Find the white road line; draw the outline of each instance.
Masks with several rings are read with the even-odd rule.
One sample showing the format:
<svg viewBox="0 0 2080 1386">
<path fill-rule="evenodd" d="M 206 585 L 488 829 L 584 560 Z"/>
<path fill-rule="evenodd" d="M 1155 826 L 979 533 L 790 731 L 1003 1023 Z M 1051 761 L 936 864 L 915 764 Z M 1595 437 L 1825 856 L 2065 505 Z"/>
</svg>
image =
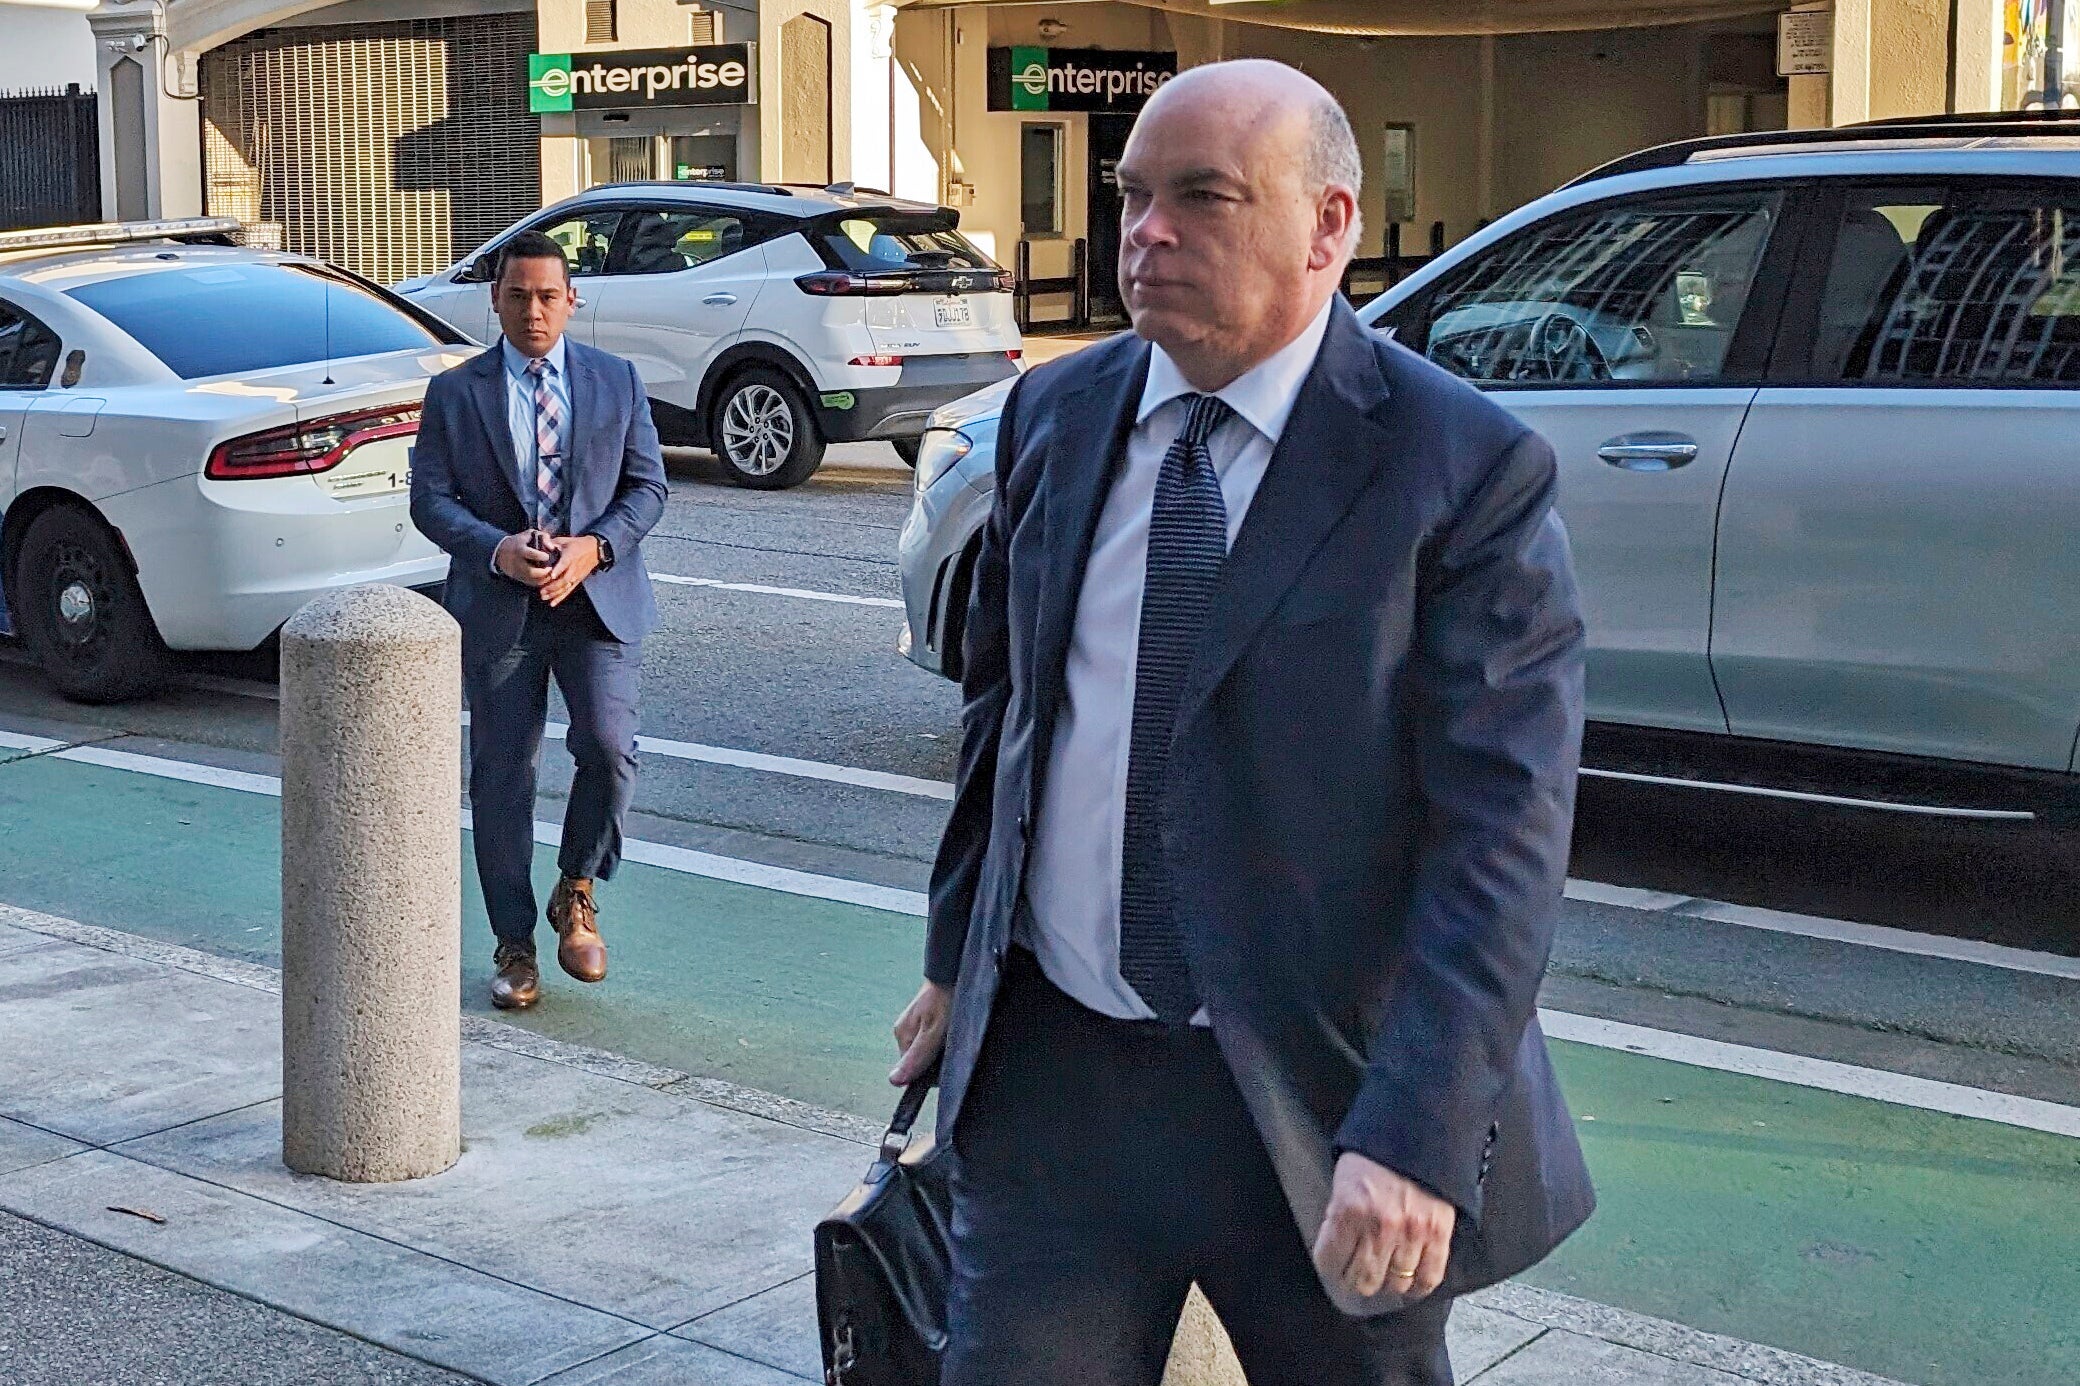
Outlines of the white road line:
<svg viewBox="0 0 2080 1386">
<path fill-rule="evenodd" d="M 1692 901 L 1675 912 L 1680 915 L 1728 923 L 1759 930 L 1813 938 L 2034 974 L 2080 981 L 2080 959 L 1973 940 L 1919 934 L 1894 928 L 1712 901 Z"/>
<path fill-rule="evenodd" d="M 1541 1021 L 1548 1034 L 1558 1039 L 1933 1111 L 2080 1138 L 2080 1108 L 1867 1068 L 1761 1049 L 1541 1008 Z M 626 859 L 668 870 L 801 896 L 852 904 L 913 917 L 926 916 L 926 894 L 631 839 L 623 845 Z M 272 797 L 282 793 L 279 778 L 159 757 L 62 742 L 0 730 L 0 748 L 46 753 L 49 757 Z M 552 845 L 560 840 L 560 825 L 537 820 L 535 841 Z"/>
<path fill-rule="evenodd" d="M 1540 1023 L 1551 1038 L 1874 1100 L 2080 1139 L 2080 1108 L 1886 1071 L 1774 1051 L 1541 1008 Z"/>
<path fill-rule="evenodd" d="M 847 594 L 700 578 L 653 572 L 651 576 L 653 582 L 675 585 L 691 586 L 830 603 L 894 609 L 903 609 L 904 603 L 899 599 L 861 596 Z"/>
<path fill-rule="evenodd" d="M 863 787 L 946 801 L 952 800 L 954 789 L 952 783 L 783 756 L 639 735 L 636 743 L 640 752 L 690 761 L 738 767 L 762 772 Z M 554 740 L 567 738 L 568 724 L 546 723 L 545 734 Z"/>
<path fill-rule="evenodd" d="M 919 918 L 925 917 L 927 896 L 918 892 L 780 867 L 642 840 L 628 839 L 623 842 L 624 859 L 672 871 L 799 896 L 851 904 Z M 553 847 L 561 843 L 562 825 L 538 819 L 534 824 L 535 842 Z"/>
<path fill-rule="evenodd" d="M 1652 912 L 1664 911 L 1691 901 L 1693 897 L 1675 893 L 1634 888 L 1569 877 L 1565 885 L 1565 896 L 1569 899 Z"/>
</svg>

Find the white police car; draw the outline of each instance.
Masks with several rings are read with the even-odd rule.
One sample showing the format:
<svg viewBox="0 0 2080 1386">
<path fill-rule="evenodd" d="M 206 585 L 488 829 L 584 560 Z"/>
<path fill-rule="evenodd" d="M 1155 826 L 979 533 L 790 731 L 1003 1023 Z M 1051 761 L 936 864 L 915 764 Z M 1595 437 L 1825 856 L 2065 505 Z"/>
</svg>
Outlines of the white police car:
<svg viewBox="0 0 2080 1386">
<path fill-rule="evenodd" d="M 413 528 L 406 509 L 410 454 L 427 380 L 477 350 L 440 319 L 355 276 L 307 258 L 237 246 L 235 221 L 201 219 L 0 233 L 0 631 L 19 636 L 60 691 L 77 701 L 116 701 L 148 691 L 167 671 L 169 650 L 253 650 L 317 593 L 367 581 L 431 587 L 445 580 L 447 558 Z"/>
</svg>

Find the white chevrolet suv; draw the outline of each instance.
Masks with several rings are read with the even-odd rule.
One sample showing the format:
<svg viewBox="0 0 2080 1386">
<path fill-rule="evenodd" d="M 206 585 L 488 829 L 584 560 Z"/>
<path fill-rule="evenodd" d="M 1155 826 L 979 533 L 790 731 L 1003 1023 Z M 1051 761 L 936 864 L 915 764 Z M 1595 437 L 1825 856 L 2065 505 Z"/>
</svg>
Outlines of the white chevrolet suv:
<svg viewBox="0 0 2080 1386">
<path fill-rule="evenodd" d="M 645 382 L 663 441 L 712 448 L 739 484 L 764 490 L 796 486 L 815 472 L 830 441 L 887 440 L 910 462 L 933 409 L 1019 371 L 1022 347 L 1012 308 L 1013 278 L 959 232 L 957 212 L 850 188 L 677 182 L 596 187 L 520 221 L 447 271 L 395 287 L 475 339 L 490 342 L 497 331 L 489 293 L 500 247 L 520 231 L 542 231 L 565 248 L 580 303 L 568 329 L 577 339 L 633 361 Z"/>
</svg>

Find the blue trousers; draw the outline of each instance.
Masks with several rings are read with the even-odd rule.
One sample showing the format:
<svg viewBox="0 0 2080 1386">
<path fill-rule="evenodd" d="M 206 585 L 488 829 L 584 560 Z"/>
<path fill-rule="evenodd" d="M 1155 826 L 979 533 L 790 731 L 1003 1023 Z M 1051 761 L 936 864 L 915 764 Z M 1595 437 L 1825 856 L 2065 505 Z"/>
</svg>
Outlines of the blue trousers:
<svg viewBox="0 0 2080 1386">
<path fill-rule="evenodd" d="M 532 875 L 536 784 L 546 717 L 549 680 L 553 676 L 571 715 L 567 745 L 577 767 L 563 823 L 559 868 L 564 877 L 610 879 L 621 855 L 623 821 L 634 791 L 640 643 L 622 643 L 608 634 L 581 588 L 557 608 L 534 602 L 518 639 L 509 649 L 486 652 L 465 646 L 464 678 L 471 711 L 469 780 L 475 857 L 492 929 L 502 943 L 531 944 L 538 914 Z"/>
<path fill-rule="evenodd" d="M 950 1332 L 943 1386 L 1157 1386 L 1189 1287 L 1196 1280 L 1221 1318 L 1251 1386 L 1452 1386 L 1444 1335 L 1451 1301 L 1430 1299 L 1398 1314 L 1361 1320 L 1341 1314 L 1323 1292 L 1266 1152 L 1209 1030 L 1101 1017 L 1052 987 L 1026 951 L 1014 948 L 955 1131 Z"/>
</svg>

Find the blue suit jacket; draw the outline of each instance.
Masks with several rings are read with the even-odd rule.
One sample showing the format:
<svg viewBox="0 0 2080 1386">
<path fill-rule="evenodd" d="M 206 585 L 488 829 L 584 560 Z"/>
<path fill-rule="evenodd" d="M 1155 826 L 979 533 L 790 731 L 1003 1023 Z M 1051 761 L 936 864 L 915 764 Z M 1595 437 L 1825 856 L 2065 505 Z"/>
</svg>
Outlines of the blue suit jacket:
<svg viewBox="0 0 2080 1386">
<path fill-rule="evenodd" d="M 412 466 L 411 515 L 419 530 L 453 557 L 444 602 L 463 628 L 466 663 L 493 656 L 517 641 L 535 591 L 491 571 L 492 552 L 503 538 L 531 527 L 531 508 L 522 494 L 508 418 L 506 382 L 500 349 L 495 347 L 429 382 Z M 614 566 L 591 575 L 582 586 L 607 630 L 624 643 L 638 640 L 658 623 L 654 597 L 640 544 L 662 515 L 667 489 L 658 438 L 639 376 L 630 362 L 566 339 L 571 405 L 572 462 L 566 467 L 571 533 L 596 533 L 612 547 Z"/>
<path fill-rule="evenodd" d="M 1190 962 L 1219 1044 L 1270 1153 L 1302 1234 L 1311 1246 L 1326 1206 L 1337 1153 L 1352 1149 L 1423 1184 L 1461 1210 L 1443 1293 L 1456 1294 L 1506 1277 L 1539 1260 L 1592 1212 L 1594 1196 L 1534 1011 L 1564 885 L 1582 721 L 1583 632 L 1565 534 L 1552 508 L 1556 464 L 1546 443 L 1477 391 L 1364 328 L 1342 302 L 1231 552 L 1206 635 L 1183 691 L 1167 787 L 1165 840 Z M 1147 375 L 1148 346 L 1126 335 L 1023 377 L 1000 421 L 996 498 L 976 569 L 966 639 L 964 738 L 955 802 L 932 882 L 926 974 L 957 989 L 942 1067 L 940 1138 L 953 1140 L 1011 936 L 1064 685 L 1066 653 L 1092 538 Z M 1330 1288 L 1347 1313 L 1383 1313 L 1401 1305 L 1390 1291 L 1363 1302 Z"/>
</svg>

